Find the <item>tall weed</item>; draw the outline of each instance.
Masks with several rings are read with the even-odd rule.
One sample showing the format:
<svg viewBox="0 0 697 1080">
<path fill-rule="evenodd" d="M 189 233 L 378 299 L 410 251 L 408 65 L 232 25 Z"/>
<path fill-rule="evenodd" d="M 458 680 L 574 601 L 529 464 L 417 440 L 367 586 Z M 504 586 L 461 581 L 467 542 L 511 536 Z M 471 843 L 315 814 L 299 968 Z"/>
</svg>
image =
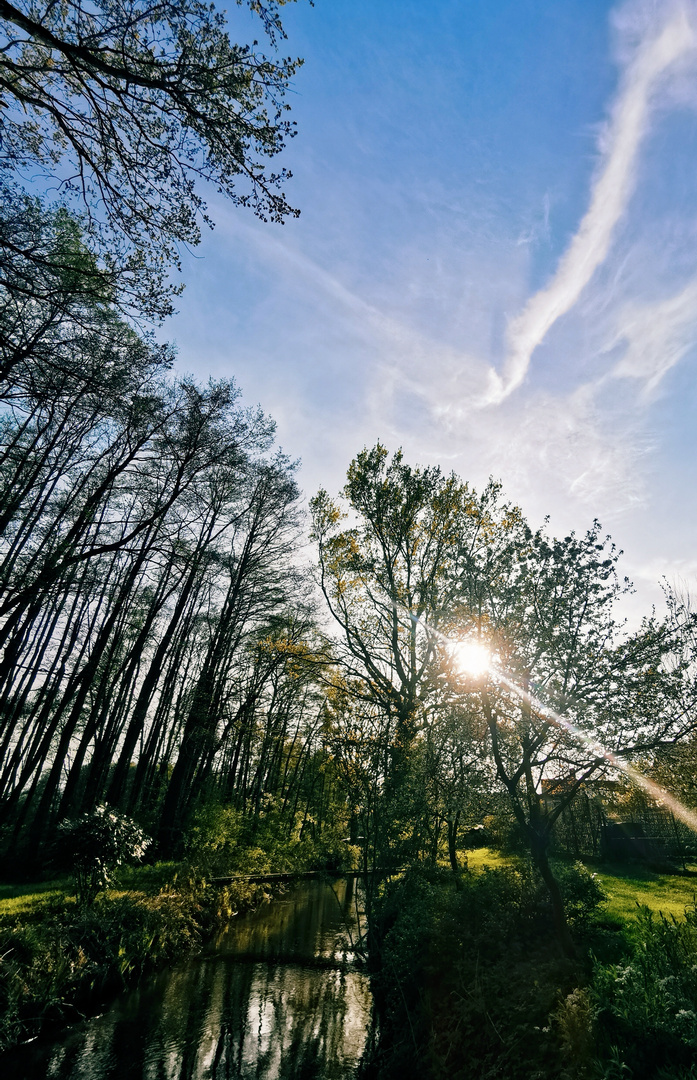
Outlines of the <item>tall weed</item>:
<svg viewBox="0 0 697 1080">
<path fill-rule="evenodd" d="M 697 907 L 687 912 L 684 919 L 667 918 L 644 907 L 639 910 L 634 942 L 630 955 L 618 964 L 595 963 L 590 992 L 596 1015 L 595 1027 L 601 1056 L 613 1052 L 632 1076 L 649 1078 L 665 1076 L 688 1076 L 697 1056 Z"/>
</svg>

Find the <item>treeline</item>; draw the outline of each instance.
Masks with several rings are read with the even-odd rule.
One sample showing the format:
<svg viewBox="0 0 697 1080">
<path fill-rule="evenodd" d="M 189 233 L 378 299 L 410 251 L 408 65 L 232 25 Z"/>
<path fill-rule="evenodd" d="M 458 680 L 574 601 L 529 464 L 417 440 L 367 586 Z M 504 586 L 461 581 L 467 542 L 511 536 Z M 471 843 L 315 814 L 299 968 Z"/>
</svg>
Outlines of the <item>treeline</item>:
<svg viewBox="0 0 697 1080">
<path fill-rule="evenodd" d="M 172 351 L 124 320 L 114 299 L 114 283 L 92 254 L 74 217 L 16 192 L 3 203 L 21 243 L 5 261 L 0 286 L 0 824 L 3 850 L 37 864 L 46 857 L 57 823 L 106 802 L 137 819 L 156 840 L 153 852 L 176 855 L 197 809 L 214 804 L 240 811 L 252 829 L 270 822 L 287 841 L 323 831 L 361 845 L 364 864 L 386 867 L 447 857 L 456 873 L 464 829 L 490 814 L 509 816 L 551 893 L 562 938 L 571 952 L 561 895 L 547 858 L 560 815 L 594 778 L 616 774 L 617 761 L 650 759 L 696 731 L 695 619 L 686 601 L 669 593 L 666 616 L 651 616 L 631 635 L 615 619 L 616 602 L 630 586 L 617 575 L 618 552 L 596 522 L 585 535 L 557 539 L 533 530 L 493 481 L 479 494 L 456 476 L 411 466 L 379 445 L 361 452 L 351 465 L 340 502 L 321 491 L 311 505 L 320 585 L 336 628 L 331 640 L 319 632 L 309 573 L 300 569 L 304 536 L 294 464 L 274 448 L 274 424 L 262 411 L 246 409 L 232 381 L 203 385 L 172 375 Z M 491 675 L 480 677 L 466 666 L 470 649 L 485 649 Z"/>
<path fill-rule="evenodd" d="M 199 182 L 212 183 L 229 202 L 271 222 L 297 214 L 282 192 L 288 174 L 270 164 L 295 131 L 283 99 L 301 61 L 279 56 L 277 46 L 285 37 L 276 0 L 247 0 L 224 14 L 195 0 L 140 4 L 136 19 L 129 0 L 40 6 L 19 0 L 4 5 L 0 19 L 0 79 L 3 89 L 0 153 L 0 849 L 35 865 L 44 859 L 57 822 L 107 801 L 143 822 L 161 855 L 177 850 L 184 826 L 200 802 L 233 805 L 254 823 L 271 798 L 288 831 L 326 816 L 327 783 L 321 767 L 317 640 L 305 581 L 295 568 L 300 518 L 294 465 L 274 448 L 274 423 L 260 411 L 245 409 L 233 382 L 200 385 L 172 374 L 172 352 L 144 330 L 173 312 L 180 247 L 197 245 L 202 223 L 211 224 Z M 230 37 L 228 19 L 242 36 Z"/>
<path fill-rule="evenodd" d="M 7 847 L 41 854 L 56 822 L 107 801 L 146 822 L 164 854 L 175 850 L 185 819 L 204 793 L 256 813 L 268 792 L 296 809 L 307 761 L 316 751 L 320 723 L 312 614 L 305 583 L 295 566 L 300 520 L 294 465 L 273 447 L 274 423 L 260 411 L 245 409 L 231 380 L 200 386 L 171 374 L 172 352 L 126 324 L 110 302 L 109 290 L 71 217 L 27 199 L 13 208 L 32 258 L 17 256 L 0 287 L 2 442 L 0 450 L 0 817 Z M 35 271 L 40 253 L 46 253 L 42 275 Z"/>
</svg>

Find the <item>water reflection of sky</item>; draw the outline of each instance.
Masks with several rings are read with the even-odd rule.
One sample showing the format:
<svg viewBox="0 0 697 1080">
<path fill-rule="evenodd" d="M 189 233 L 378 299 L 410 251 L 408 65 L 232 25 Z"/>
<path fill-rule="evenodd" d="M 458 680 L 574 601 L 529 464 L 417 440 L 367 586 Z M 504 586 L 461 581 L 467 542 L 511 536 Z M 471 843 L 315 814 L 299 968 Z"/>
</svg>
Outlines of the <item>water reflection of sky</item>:
<svg viewBox="0 0 697 1080">
<path fill-rule="evenodd" d="M 357 928 L 354 898 L 343 882 L 339 888 L 312 882 L 291 890 L 284 898 L 241 919 L 219 940 L 215 951 L 143 982 L 141 986 L 121 997 L 101 1016 L 72 1028 L 54 1043 L 40 1040 L 8 1056 L 3 1080 L 31 1080 L 34 1076 L 56 1080 L 253 1080 L 340 1079 L 352 1077 L 365 1049 L 371 1006 L 368 977 L 344 961 Z"/>
</svg>

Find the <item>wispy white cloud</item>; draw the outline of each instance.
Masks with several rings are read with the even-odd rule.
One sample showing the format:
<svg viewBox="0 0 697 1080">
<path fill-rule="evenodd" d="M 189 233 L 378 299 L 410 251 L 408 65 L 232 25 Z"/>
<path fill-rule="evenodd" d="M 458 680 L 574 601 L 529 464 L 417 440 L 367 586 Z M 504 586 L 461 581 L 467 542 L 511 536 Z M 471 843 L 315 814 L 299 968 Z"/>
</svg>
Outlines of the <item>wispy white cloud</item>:
<svg viewBox="0 0 697 1080">
<path fill-rule="evenodd" d="M 626 350 L 612 372 L 614 376 L 641 380 L 646 397 L 652 393 L 669 370 L 675 366 L 697 342 L 697 278 L 676 294 L 657 302 L 640 304 L 636 302 L 628 303 L 620 313 L 616 336 L 610 343 L 611 348 L 622 342 L 626 342 Z"/>
<path fill-rule="evenodd" d="M 361 442 L 381 437 L 391 445 L 401 445 L 419 460 L 449 460 L 469 477 L 481 479 L 492 473 L 505 479 L 506 488 L 531 505 L 538 502 L 540 514 L 549 508 L 547 501 L 613 517 L 640 505 L 645 496 L 642 471 L 635 467 L 648 448 L 628 417 L 611 423 L 598 399 L 607 380 L 584 382 L 564 394 L 542 389 L 527 392 L 524 399 L 501 400 L 498 410 L 481 410 L 476 406 L 486 392 L 488 365 L 477 352 L 460 349 L 410 325 L 406 310 L 390 315 L 342 282 L 340 270 L 330 271 L 282 237 L 238 220 L 224 223 L 292 287 L 313 295 L 314 317 L 324 325 L 339 325 L 346 340 L 362 341 L 366 351 L 355 359 L 350 379 L 361 381 L 360 412 L 345 430 L 336 432 L 336 409 L 330 417 L 312 419 L 313 438 L 324 446 L 322 469 L 326 465 L 328 448 L 339 439 L 347 445 L 335 448 L 341 468 Z M 298 428 L 308 423 L 314 405 L 294 400 L 284 388 L 282 401 L 274 404 L 274 415 Z M 615 343 L 630 338 L 633 317 L 626 308 Z M 690 300 L 686 296 L 680 310 L 686 312 Z M 313 457 L 303 448 L 303 457 Z"/>
<path fill-rule="evenodd" d="M 465 410 L 474 409 L 476 400 L 485 390 L 488 366 L 474 351 L 458 348 L 411 324 L 406 308 L 397 306 L 395 315 L 387 312 L 379 305 L 368 301 L 343 283 L 339 274 L 328 270 L 315 259 L 261 227 L 243 222 L 228 213 L 221 213 L 221 229 L 245 241 L 278 276 L 300 288 L 305 298 L 311 290 L 318 313 L 328 322 L 342 321 L 346 334 L 366 342 L 380 359 L 373 369 L 370 385 L 366 385 L 366 407 L 371 413 L 389 413 L 389 403 L 399 391 L 419 395 L 436 412 L 443 399 Z"/>
<path fill-rule="evenodd" d="M 497 411 L 471 414 L 468 423 L 468 459 L 475 452 L 488 466 L 488 471 L 504 479 L 506 487 L 539 515 L 563 508 L 565 516 L 592 514 L 614 519 L 642 505 L 647 495 L 643 472 L 636 464 L 651 450 L 651 443 L 628 416 L 614 418 L 619 421 L 614 429 L 608 421 L 607 403 L 603 401 L 597 386 L 589 382 L 564 395 L 543 391 L 528 395 L 523 409 L 505 401 Z"/>
<path fill-rule="evenodd" d="M 689 53 L 697 54 L 697 33 L 692 12 L 684 3 L 670 8 L 668 17 L 658 32 L 648 32 L 626 68 L 620 92 L 611 113 L 611 119 L 601 143 L 601 165 L 592 189 L 589 209 L 561 260 L 550 284 L 532 297 L 508 328 L 508 352 L 502 375 L 491 368 L 487 404 L 500 402 L 521 384 L 528 370 L 532 354 L 556 321 L 572 308 L 598 268 L 606 259 L 616 227 L 627 207 L 635 185 L 637 156 L 648 128 L 652 96 L 661 80 L 678 59 Z"/>
<path fill-rule="evenodd" d="M 549 193 L 545 193 L 542 205 L 542 213 L 541 218 L 527 228 L 522 231 L 516 242 L 517 246 L 537 243 L 539 239 L 543 238 L 548 240 L 550 235 L 549 219 L 550 213 L 550 198 Z"/>
</svg>

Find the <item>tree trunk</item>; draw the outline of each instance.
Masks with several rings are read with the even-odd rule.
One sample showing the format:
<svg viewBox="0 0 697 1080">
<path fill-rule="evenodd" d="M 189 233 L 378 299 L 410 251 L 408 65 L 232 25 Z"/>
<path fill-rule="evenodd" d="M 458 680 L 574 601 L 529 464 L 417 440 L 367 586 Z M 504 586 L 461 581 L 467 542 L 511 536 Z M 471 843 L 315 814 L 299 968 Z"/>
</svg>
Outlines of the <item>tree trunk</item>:
<svg viewBox="0 0 697 1080">
<path fill-rule="evenodd" d="M 576 959 L 576 949 L 567 922 L 564 902 L 559 884 L 555 878 L 547 857 L 546 844 L 546 839 L 536 834 L 531 843 L 531 853 L 535 864 L 547 888 L 551 902 L 555 929 L 559 944 L 564 955 L 570 959 Z"/>
<path fill-rule="evenodd" d="M 453 819 L 449 819 L 447 823 L 448 833 L 448 846 L 450 863 L 454 873 L 459 875 L 460 869 L 457 859 L 457 838 L 460 816 L 460 811 L 458 810 Z"/>
</svg>

